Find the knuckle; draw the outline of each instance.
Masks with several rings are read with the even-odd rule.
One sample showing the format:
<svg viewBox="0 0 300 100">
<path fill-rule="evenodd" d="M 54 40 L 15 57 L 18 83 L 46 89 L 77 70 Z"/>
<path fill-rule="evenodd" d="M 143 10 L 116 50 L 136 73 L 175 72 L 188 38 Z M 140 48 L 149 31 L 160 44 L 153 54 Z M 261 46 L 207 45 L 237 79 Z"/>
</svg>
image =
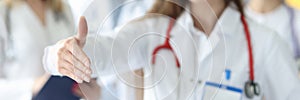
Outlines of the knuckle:
<svg viewBox="0 0 300 100">
<path fill-rule="evenodd" d="M 72 70 L 76 69 L 75 68 L 75 64 L 73 63 L 71 63 L 70 66 L 67 67 L 70 68 Z"/>
<path fill-rule="evenodd" d="M 73 45 L 74 44 L 76 43 L 76 39 L 75 38 L 71 38 L 68 42 L 68 43 Z"/>
<path fill-rule="evenodd" d="M 73 45 L 74 44 L 74 40 L 70 39 L 68 40 L 65 42 L 64 42 L 63 46 L 65 47 L 69 47 Z"/>
<path fill-rule="evenodd" d="M 72 36 L 70 39 L 69 37 L 66 41 L 66 43 L 69 43 L 75 40 L 74 39 Z"/>
<path fill-rule="evenodd" d="M 63 47 L 69 47 L 67 46 L 72 45 L 68 42 L 64 42 L 63 45 Z"/>
</svg>

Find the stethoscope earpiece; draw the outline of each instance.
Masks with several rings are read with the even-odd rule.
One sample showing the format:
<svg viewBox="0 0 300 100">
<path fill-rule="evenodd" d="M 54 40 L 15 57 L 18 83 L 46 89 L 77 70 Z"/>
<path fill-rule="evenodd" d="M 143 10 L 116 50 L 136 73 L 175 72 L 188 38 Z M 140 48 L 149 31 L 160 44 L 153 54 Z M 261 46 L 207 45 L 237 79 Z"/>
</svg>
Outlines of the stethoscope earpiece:
<svg viewBox="0 0 300 100">
<path fill-rule="evenodd" d="M 255 96 L 259 96 L 260 94 L 260 86 L 256 83 L 252 81 L 249 81 L 245 83 L 245 93 L 248 99 L 249 98 L 251 99 Z"/>
</svg>

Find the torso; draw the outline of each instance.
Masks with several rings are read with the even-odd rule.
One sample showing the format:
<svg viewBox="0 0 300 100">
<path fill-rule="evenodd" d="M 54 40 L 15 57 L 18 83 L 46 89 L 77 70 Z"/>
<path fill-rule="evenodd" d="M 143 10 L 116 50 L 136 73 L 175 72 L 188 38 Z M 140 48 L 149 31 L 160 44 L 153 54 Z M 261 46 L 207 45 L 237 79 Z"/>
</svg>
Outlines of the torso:
<svg viewBox="0 0 300 100">
<path fill-rule="evenodd" d="M 146 75 L 151 75 L 146 79 L 145 87 L 149 87 L 156 86 L 151 89 L 146 89 L 145 94 L 145 99 L 150 99 L 154 95 L 156 96 L 151 99 L 186 99 L 188 98 L 197 100 L 202 98 L 204 83 L 209 82 L 219 83 L 235 87 L 243 90 L 245 84 L 249 79 L 249 66 L 247 42 L 245 36 L 245 32 L 240 21 L 240 15 L 231 8 L 227 8 L 225 18 L 221 19 L 219 26 L 217 25 L 210 36 L 206 37 L 203 32 L 196 31 L 189 25 L 179 22 L 174 27 L 171 34 L 171 44 L 180 60 L 182 66 L 178 69 L 174 61 L 174 57 L 171 52 L 167 50 L 163 50 L 158 53 L 158 57 L 155 65 L 152 65 L 152 74 L 148 67 L 144 70 Z M 265 87 L 264 81 L 266 77 L 263 70 L 266 69 L 265 60 L 267 56 L 266 50 L 270 49 L 270 44 L 278 39 L 276 37 L 272 32 L 248 19 L 247 21 L 251 31 L 254 62 L 254 69 L 255 81 L 259 83 L 261 87 Z M 165 17 L 160 17 L 158 18 L 151 18 L 135 23 L 139 28 L 140 35 L 147 41 L 146 38 L 151 41 L 146 48 L 148 51 L 146 57 L 150 63 L 153 51 L 157 46 L 164 43 L 167 29 L 170 19 Z M 232 74 L 230 80 L 226 80 L 223 72 L 227 69 L 231 70 Z M 262 95 L 253 98 L 256 99 L 262 99 Z M 242 99 L 247 99 L 243 93 L 242 95 Z M 137 44 L 143 40 L 136 40 Z M 118 36 L 115 40 L 118 41 Z"/>
<path fill-rule="evenodd" d="M 57 21 L 53 12 L 49 9 L 46 10 L 45 21 L 45 25 L 41 22 L 36 14 L 32 10 L 29 5 L 23 2 L 19 5 L 12 7 L 10 11 L 10 23 L 11 27 L 10 31 L 11 39 L 13 40 L 14 60 L 6 65 L 3 72 L 5 72 L 5 76 L 10 79 L 34 78 L 40 76 L 45 72 L 43 70 L 42 59 L 44 48 L 49 45 L 53 44 L 59 40 L 68 36 L 75 33 L 73 30 L 74 28 L 72 22 L 73 20 L 70 13 L 66 13 L 65 17 Z"/>
</svg>

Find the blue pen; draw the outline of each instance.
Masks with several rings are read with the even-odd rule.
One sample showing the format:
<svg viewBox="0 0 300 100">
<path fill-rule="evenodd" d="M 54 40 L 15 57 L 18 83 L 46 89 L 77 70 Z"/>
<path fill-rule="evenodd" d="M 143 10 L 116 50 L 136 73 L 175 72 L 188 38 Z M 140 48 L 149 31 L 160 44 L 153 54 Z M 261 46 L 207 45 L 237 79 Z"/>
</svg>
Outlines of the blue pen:
<svg viewBox="0 0 300 100">
<path fill-rule="evenodd" d="M 227 81 L 229 81 L 231 77 L 231 70 L 229 69 L 225 69 L 225 77 Z"/>
</svg>

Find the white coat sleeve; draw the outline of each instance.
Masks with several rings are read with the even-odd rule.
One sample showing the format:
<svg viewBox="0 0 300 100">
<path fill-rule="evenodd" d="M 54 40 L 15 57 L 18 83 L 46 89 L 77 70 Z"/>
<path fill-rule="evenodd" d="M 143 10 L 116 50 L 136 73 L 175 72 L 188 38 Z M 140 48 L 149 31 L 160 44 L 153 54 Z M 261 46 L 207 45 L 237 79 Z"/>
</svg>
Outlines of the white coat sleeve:
<svg viewBox="0 0 300 100">
<path fill-rule="evenodd" d="M 300 84 L 299 79 L 297 73 L 298 72 L 296 66 L 295 61 L 293 58 L 292 53 L 288 48 L 286 44 L 276 35 L 274 35 L 270 40 L 267 45 L 266 47 L 268 47 L 265 52 L 266 56 L 265 63 L 263 67 L 265 68 L 263 74 L 264 72 L 263 85 L 263 93 L 266 99 L 267 100 L 299 100 L 300 96 Z"/>
<path fill-rule="evenodd" d="M 87 54 L 91 61 L 93 73 L 104 75 L 118 74 L 126 72 L 133 70 L 138 69 L 146 65 L 147 59 L 146 55 L 147 53 L 147 43 L 150 41 L 146 38 L 144 38 L 139 41 L 135 41 L 141 36 L 140 32 L 135 31 L 138 24 L 130 24 L 123 28 L 118 32 L 116 36 L 103 36 L 89 35 L 87 38 L 86 44 L 84 48 L 85 53 Z M 45 49 L 43 61 L 44 65 L 46 71 L 53 75 L 61 75 L 56 67 L 57 58 L 56 53 L 57 47 L 56 45 L 50 46 Z M 138 29 L 143 30 L 142 27 Z"/>
</svg>

